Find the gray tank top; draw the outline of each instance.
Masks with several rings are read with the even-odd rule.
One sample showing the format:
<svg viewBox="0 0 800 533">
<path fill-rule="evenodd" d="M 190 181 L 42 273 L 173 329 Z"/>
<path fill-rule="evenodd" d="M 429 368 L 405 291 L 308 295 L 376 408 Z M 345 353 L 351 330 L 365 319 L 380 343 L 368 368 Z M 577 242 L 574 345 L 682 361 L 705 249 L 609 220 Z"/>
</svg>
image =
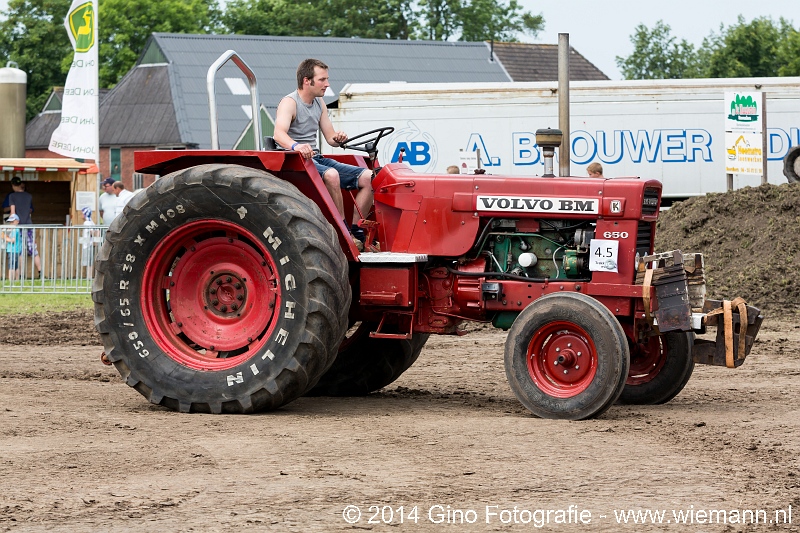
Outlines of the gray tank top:
<svg viewBox="0 0 800 533">
<path fill-rule="evenodd" d="M 314 150 L 318 150 L 317 143 L 317 133 L 319 129 L 322 107 L 317 97 L 314 99 L 311 105 L 307 104 L 301 99 L 296 90 L 285 97 L 292 98 L 296 104 L 296 115 L 289 128 L 287 134 L 296 142 L 310 145 Z"/>
</svg>

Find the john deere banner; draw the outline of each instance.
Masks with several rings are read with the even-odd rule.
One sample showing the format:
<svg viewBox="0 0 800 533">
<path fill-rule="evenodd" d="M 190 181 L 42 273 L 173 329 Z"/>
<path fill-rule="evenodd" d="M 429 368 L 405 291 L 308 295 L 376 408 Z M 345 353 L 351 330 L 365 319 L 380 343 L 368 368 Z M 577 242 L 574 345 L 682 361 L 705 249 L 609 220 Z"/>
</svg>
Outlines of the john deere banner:
<svg viewBox="0 0 800 533">
<path fill-rule="evenodd" d="M 50 151 L 69 157 L 97 160 L 99 151 L 98 72 L 98 61 L 97 0 L 74 0 L 71 6 L 64 23 L 74 49 L 74 58 L 66 80 L 62 102 L 61 123 L 52 135 L 49 147 Z"/>
</svg>

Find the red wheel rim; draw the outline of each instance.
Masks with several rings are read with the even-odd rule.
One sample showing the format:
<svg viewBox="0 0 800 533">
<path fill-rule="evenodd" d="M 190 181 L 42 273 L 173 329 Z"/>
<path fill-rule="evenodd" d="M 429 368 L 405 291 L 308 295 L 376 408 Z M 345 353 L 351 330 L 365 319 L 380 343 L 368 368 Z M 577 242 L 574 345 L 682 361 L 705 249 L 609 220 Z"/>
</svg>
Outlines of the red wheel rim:
<svg viewBox="0 0 800 533">
<path fill-rule="evenodd" d="M 266 248 L 253 234 L 230 222 L 210 219 L 197 221 L 177 227 L 162 239 L 146 262 L 143 275 L 141 302 L 145 323 L 157 345 L 168 356 L 180 364 L 199 370 L 226 370 L 241 364 L 266 344 L 277 321 L 276 309 L 282 307 L 276 265 Z"/>
<path fill-rule="evenodd" d="M 646 343 L 635 343 L 631 348 L 630 368 L 626 383 L 628 385 L 640 385 L 648 382 L 655 378 L 664 366 L 666 359 L 666 347 L 663 343 L 662 337 L 658 336 L 651 336 Z"/>
<path fill-rule="evenodd" d="M 573 323 L 565 321 L 557 321 L 546 324 L 533 335 L 528 347 L 528 370 L 535 385 L 544 393 L 557 398 L 571 398 L 586 390 L 596 376 L 598 359 L 595 346 L 588 334 L 580 327 Z"/>
</svg>

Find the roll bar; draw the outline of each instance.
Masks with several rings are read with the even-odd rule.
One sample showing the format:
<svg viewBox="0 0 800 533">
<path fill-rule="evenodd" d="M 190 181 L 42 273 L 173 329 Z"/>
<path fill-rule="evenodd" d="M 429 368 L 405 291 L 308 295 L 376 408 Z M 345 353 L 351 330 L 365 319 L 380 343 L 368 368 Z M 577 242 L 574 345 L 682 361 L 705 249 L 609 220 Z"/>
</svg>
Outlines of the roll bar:
<svg viewBox="0 0 800 533">
<path fill-rule="evenodd" d="M 211 136 L 211 149 L 219 150 L 218 120 L 215 91 L 215 78 L 218 71 L 227 61 L 232 60 L 246 76 L 249 82 L 251 96 L 252 118 L 255 150 L 261 151 L 262 147 L 260 116 L 260 110 L 256 76 L 243 59 L 233 50 L 227 50 L 210 66 L 207 72 L 207 88 L 209 104 L 209 112 Z"/>
</svg>

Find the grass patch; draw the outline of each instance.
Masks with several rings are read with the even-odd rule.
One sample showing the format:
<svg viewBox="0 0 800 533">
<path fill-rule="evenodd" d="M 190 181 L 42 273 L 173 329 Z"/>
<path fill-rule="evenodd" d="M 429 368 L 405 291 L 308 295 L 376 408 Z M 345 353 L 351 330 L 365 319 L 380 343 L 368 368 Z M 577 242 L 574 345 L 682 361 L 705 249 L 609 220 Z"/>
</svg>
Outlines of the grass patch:
<svg viewBox="0 0 800 533">
<path fill-rule="evenodd" d="M 94 308 L 90 294 L 0 294 L 0 315 L 14 315 L 68 311 Z"/>
</svg>

